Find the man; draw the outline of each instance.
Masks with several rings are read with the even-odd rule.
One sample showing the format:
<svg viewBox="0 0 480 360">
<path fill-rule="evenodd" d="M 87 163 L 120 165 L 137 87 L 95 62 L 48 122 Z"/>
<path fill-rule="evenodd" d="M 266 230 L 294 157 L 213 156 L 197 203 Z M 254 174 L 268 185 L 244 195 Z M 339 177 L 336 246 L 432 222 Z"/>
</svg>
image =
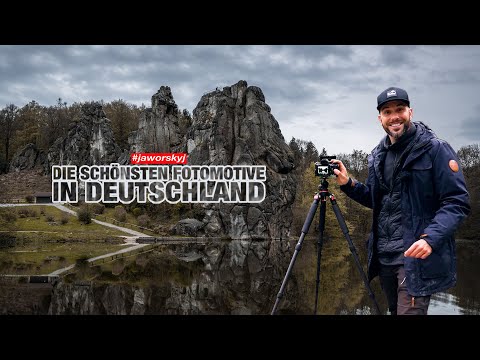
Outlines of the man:
<svg viewBox="0 0 480 360">
<path fill-rule="evenodd" d="M 413 111 L 407 92 L 401 88 L 389 87 L 377 97 L 378 119 L 387 134 L 368 156 L 368 176 L 365 184 L 349 177 L 347 170 L 340 160 L 331 160 L 339 165 L 339 170 L 334 170 L 340 189 L 357 202 L 373 210 L 373 225 L 367 242 L 368 256 L 368 276 L 370 281 L 379 274 L 382 288 L 387 298 L 389 310 L 392 315 L 427 314 L 431 294 L 448 289 L 456 284 L 456 258 L 454 232 L 470 211 L 469 198 L 464 179 L 456 153 L 448 143 L 438 138 L 429 127 L 421 122 L 412 122 Z"/>
</svg>

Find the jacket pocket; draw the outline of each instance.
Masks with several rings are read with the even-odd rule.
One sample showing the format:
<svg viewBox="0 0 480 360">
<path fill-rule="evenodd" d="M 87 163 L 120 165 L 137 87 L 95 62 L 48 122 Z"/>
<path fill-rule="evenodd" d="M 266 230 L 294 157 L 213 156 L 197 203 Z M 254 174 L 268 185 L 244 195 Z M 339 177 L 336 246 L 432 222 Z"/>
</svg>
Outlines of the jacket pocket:
<svg viewBox="0 0 480 360">
<path fill-rule="evenodd" d="M 429 157 L 425 156 L 411 166 L 411 177 L 409 183 L 409 192 L 412 204 L 412 209 L 415 215 L 424 217 L 428 216 L 434 212 L 435 205 L 434 190 L 434 183 L 432 163 Z"/>
<path fill-rule="evenodd" d="M 425 279 L 430 278 L 444 277 L 448 275 L 450 266 L 448 258 L 449 254 L 444 245 L 442 248 L 438 250 L 433 252 L 425 259 L 417 259 L 420 265 L 421 277 Z"/>
<path fill-rule="evenodd" d="M 430 158 L 426 156 L 423 156 L 411 165 L 411 170 L 421 170 L 419 171 L 430 170 L 432 167 L 432 162 Z"/>
</svg>

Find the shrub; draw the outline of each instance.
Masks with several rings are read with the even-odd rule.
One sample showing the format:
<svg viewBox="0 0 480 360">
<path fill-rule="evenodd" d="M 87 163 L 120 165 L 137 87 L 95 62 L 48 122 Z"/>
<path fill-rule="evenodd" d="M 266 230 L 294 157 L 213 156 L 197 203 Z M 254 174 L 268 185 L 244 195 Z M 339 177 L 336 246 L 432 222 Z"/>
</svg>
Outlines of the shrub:
<svg viewBox="0 0 480 360">
<path fill-rule="evenodd" d="M 91 204 L 91 208 L 94 214 L 103 214 L 103 213 L 105 209 L 105 205 L 98 203 L 93 203 L 95 204 Z"/>
<path fill-rule="evenodd" d="M 63 214 L 61 217 L 60 221 L 62 225 L 64 225 L 68 223 L 69 221 L 69 216 L 67 214 Z"/>
<path fill-rule="evenodd" d="M 47 215 L 46 216 L 46 221 L 49 222 L 53 222 L 55 221 L 55 217 L 53 215 L 49 214 Z"/>
<path fill-rule="evenodd" d="M 137 221 L 138 225 L 142 227 L 148 227 L 150 223 L 150 219 L 148 215 L 140 215 L 139 217 L 138 215 Z"/>
<path fill-rule="evenodd" d="M 119 205 L 115 207 L 114 216 L 117 221 L 121 222 L 125 222 L 126 220 L 127 215 L 126 211 L 123 206 Z"/>
<path fill-rule="evenodd" d="M 86 207 L 84 206 L 80 208 L 78 212 L 78 220 L 83 223 L 86 224 L 87 224 L 91 223 L 91 219 L 92 215 L 90 210 Z"/>
<path fill-rule="evenodd" d="M 30 209 L 23 207 L 17 210 L 18 215 L 22 218 L 31 217 L 37 217 L 38 215 L 35 209 Z"/>
<path fill-rule="evenodd" d="M 0 233 L 0 248 L 14 247 L 17 245 L 17 241 L 16 237 L 11 235 L 7 233 Z M 2 266 L 0 266 L 0 269 L 2 269 Z"/>
<path fill-rule="evenodd" d="M 132 211 L 134 216 L 137 217 L 138 217 L 143 214 L 143 212 L 142 208 L 139 208 L 137 207 L 132 210 L 134 211 Z"/>
<path fill-rule="evenodd" d="M 35 199 L 33 195 L 27 195 L 25 198 L 25 200 L 29 203 L 34 203 Z"/>
<path fill-rule="evenodd" d="M 1 211 L 0 213 L 0 217 L 4 219 L 6 222 L 11 223 L 15 222 L 17 219 L 17 213 L 14 211 Z"/>
</svg>

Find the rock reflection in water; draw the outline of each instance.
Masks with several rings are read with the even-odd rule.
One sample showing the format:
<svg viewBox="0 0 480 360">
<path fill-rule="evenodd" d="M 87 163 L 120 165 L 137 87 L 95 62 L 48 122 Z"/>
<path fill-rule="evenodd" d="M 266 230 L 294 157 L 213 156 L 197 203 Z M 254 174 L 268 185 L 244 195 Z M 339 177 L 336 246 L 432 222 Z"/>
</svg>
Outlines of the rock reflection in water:
<svg viewBox="0 0 480 360">
<path fill-rule="evenodd" d="M 266 315 L 270 314 L 297 242 L 235 240 L 203 244 L 192 244 L 160 246 L 152 251 L 107 268 L 93 267 L 86 273 L 65 279 L 54 287 L 49 314 L 206 314 L 229 315 L 237 314 Z M 319 295 L 317 314 L 358 315 L 374 314 L 373 305 L 346 242 L 338 241 L 326 241 L 322 252 Z M 458 285 L 447 293 L 433 295 L 429 314 L 480 314 L 479 296 L 479 285 L 469 286 L 480 270 L 478 263 L 479 253 L 459 244 Z M 278 305 L 277 314 L 313 314 L 315 299 L 316 264 L 317 260 L 315 239 L 307 238 L 298 256 L 283 297 Z M 377 278 L 370 283 L 381 309 L 386 315 L 386 303 Z M 365 264 L 365 252 L 358 248 L 361 263 Z"/>
<path fill-rule="evenodd" d="M 273 304 L 274 294 L 290 259 L 289 243 L 277 241 L 263 241 L 235 240 L 205 244 L 192 244 L 160 246 L 151 252 L 140 255 L 134 260 L 127 264 L 119 272 L 119 266 L 114 266 L 116 275 L 99 267 L 89 269 L 87 273 L 81 274 L 83 279 L 95 279 L 87 282 L 75 275 L 56 285 L 53 292 L 49 313 L 54 314 L 239 314 L 268 314 Z M 285 306 L 292 306 L 289 293 L 284 300 Z"/>
</svg>

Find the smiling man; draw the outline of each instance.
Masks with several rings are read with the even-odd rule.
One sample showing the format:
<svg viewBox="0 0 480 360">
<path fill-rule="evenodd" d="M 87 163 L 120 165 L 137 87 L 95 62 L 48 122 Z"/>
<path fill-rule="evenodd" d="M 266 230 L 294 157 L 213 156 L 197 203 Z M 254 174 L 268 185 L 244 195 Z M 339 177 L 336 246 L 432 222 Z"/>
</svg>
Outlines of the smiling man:
<svg viewBox="0 0 480 360">
<path fill-rule="evenodd" d="M 378 118 L 389 137 L 392 144 L 398 139 L 410 128 L 413 111 L 409 106 L 410 104 L 408 96 L 405 90 L 398 88 L 389 88 L 380 94 L 377 99 L 377 108 L 379 112 Z"/>
<path fill-rule="evenodd" d="M 373 209 L 373 224 L 367 244 L 368 252 L 368 269 L 369 281 L 379 275 L 382 288 L 387 298 L 390 313 L 394 315 L 426 315 L 432 293 L 446 290 L 456 284 L 456 258 L 454 232 L 470 211 L 469 198 L 456 153 L 448 143 L 438 138 L 428 126 L 421 122 L 412 122 L 413 112 L 407 92 L 399 87 L 389 87 L 377 96 L 378 119 L 387 134 L 368 157 L 368 176 L 365 184 L 351 178 L 342 162 L 338 160 L 331 161 L 339 164 L 339 170 L 335 169 L 336 181 L 348 196 L 363 205 Z"/>
</svg>

